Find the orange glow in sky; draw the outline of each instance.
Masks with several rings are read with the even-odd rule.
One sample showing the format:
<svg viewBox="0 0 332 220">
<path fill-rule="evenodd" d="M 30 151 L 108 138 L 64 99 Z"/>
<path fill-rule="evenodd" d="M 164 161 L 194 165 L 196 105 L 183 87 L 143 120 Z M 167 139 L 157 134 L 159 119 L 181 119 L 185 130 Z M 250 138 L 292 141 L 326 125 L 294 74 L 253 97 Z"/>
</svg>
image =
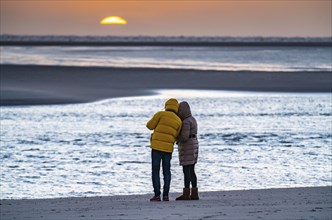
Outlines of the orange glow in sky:
<svg viewBox="0 0 332 220">
<path fill-rule="evenodd" d="M 0 0 L 0 18 L 1 34 L 57 35 L 121 35 L 132 36 L 136 35 L 165 36 L 277 36 L 297 36 L 301 37 L 316 36 L 332 36 L 332 30 L 332 9 L 332 0 L 296 0 L 282 1 L 276 0 L 268 1 L 246 0 L 240 1 L 222 0 L 218 1 L 206 0 L 185 1 L 177 0 L 150 1 L 120 0 L 73 0 L 59 1 L 55 0 L 49 1 L 32 0 L 26 1 Z M 106 28 L 99 22 L 104 15 L 119 15 L 129 21 L 124 28 Z"/>
</svg>

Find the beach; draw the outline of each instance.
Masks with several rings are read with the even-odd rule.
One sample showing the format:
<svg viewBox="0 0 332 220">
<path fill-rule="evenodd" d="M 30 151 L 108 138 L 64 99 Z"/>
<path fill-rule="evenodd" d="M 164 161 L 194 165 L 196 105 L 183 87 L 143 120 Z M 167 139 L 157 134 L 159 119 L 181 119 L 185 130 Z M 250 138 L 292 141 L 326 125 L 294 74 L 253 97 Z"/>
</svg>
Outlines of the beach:
<svg viewBox="0 0 332 220">
<path fill-rule="evenodd" d="M 332 92 L 332 72 L 262 72 L 240 71 L 224 71 L 177 69 L 139 68 L 89 67 L 50 66 L 26 65 L 14 65 L 4 64 L 0 66 L 1 86 L 1 105 L 20 105 L 53 104 L 80 103 L 96 101 L 116 97 L 136 96 L 152 94 L 155 90 L 162 89 L 181 89 L 247 91 L 282 92 Z"/>
<path fill-rule="evenodd" d="M 174 219 L 178 220 L 193 219 L 213 219 L 217 220 L 224 219 L 290 219 L 294 220 L 299 219 L 332 219 L 332 187 L 323 187 L 252 190 L 205 192 L 200 193 L 200 200 L 196 201 L 174 201 L 177 194 L 171 194 L 171 202 L 149 202 L 149 198 L 153 195 L 138 195 L 102 197 L 68 198 L 45 199 L 31 200 L 0 200 L 1 220 L 20 219 L 68 219 L 72 220 L 79 219 L 148 219 Z"/>
<path fill-rule="evenodd" d="M 332 89 L 332 72 L 269 72 L 247 71 L 225 71 L 178 69 L 148 68 L 90 67 L 55 66 L 39 65 L 18 65 L 2 64 L 1 69 L 1 106 L 68 104 L 93 102 L 111 98 L 152 95 L 163 89 L 183 89 L 184 94 L 188 90 L 234 91 L 294 93 L 330 93 Z M 1 219 L 118 219 L 243 219 L 332 219 L 332 186 L 316 187 L 246 190 L 205 192 L 202 185 L 199 201 L 174 201 L 179 194 L 171 193 L 171 202 L 149 203 L 152 194 L 82 197 L 71 197 L 44 199 L 5 199 L 0 201 Z M 114 163 L 117 171 L 133 161 L 132 167 L 144 166 L 132 158 L 125 162 Z M 57 141 L 58 132 L 53 138 L 46 137 L 41 146 L 48 146 L 53 140 L 58 147 L 64 143 L 62 139 Z M 82 139 L 76 138 L 65 143 L 75 144 L 79 140 L 85 140 L 87 134 L 82 133 Z M 113 146 L 116 141 L 109 137 L 108 143 L 101 146 Z M 25 150 L 31 157 L 30 152 L 39 152 L 38 147 Z M 100 130 L 101 139 L 107 137 Z M 40 140 L 31 134 L 30 138 L 34 140 Z M 92 145 L 98 142 L 89 139 Z M 102 131 L 110 131 L 108 127 Z M 69 144 L 65 149 L 71 149 Z M 225 141 L 229 134 L 225 134 Z M 76 185 L 78 180 L 73 179 Z M 144 141 L 140 145 L 146 145 Z M 248 169 L 242 165 L 243 169 Z M 22 146 L 26 145 L 25 141 Z"/>
<path fill-rule="evenodd" d="M 37 65 L 19 65 L 1 64 L 1 80 L 1 106 L 28 105 L 40 105 L 85 103 L 120 97 L 155 95 L 159 89 L 194 90 L 295 93 L 332 93 L 332 72 L 270 72 L 248 71 L 224 71 L 154 68 L 84 67 Z M 332 187 L 316 185 L 320 187 L 292 188 L 246 190 L 205 192 L 202 185 L 199 201 L 174 201 L 179 194 L 171 193 L 171 202 L 150 203 L 149 199 L 153 194 L 137 194 L 110 196 L 72 197 L 64 194 L 64 198 L 38 199 L 4 199 L 0 201 L 1 219 L 176 219 L 328 219 L 332 219 Z M 147 145 L 144 130 L 122 132 L 124 136 L 119 136 L 116 122 L 112 122 L 114 126 L 109 127 L 107 123 L 97 125 L 89 134 L 89 127 L 82 126 L 81 134 L 74 133 L 81 130 L 77 127 L 69 127 L 78 123 L 75 118 L 71 119 L 67 115 L 72 115 L 68 109 L 63 109 L 65 116 L 60 117 L 64 124 L 61 129 L 52 127 L 53 119 L 48 115 L 44 117 L 42 111 L 37 114 L 42 117 L 46 127 L 42 127 L 41 120 L 37 123 L 41 128 L 30 129 L 39 119 L 32 119 L 19 126 L 26 138 L 15 133 L 8 138 L 15 136 L 19 139 L 10 143 L 17 148 L 17 152 L 21 152 L 41 166 L 40 173 L 24 177 L 25 181 L 34 177 L 37 185 L 39 181 L 45 181 L 56 174 L 58 168 L 68 163 L 82 164 L 88 172 L 91 166 L 78 158 L 92 158 L 90 147 L 98 146 L 96 149 L 102 157 L 96 160 L 110 160 L 112 150 L 120 149 L 116 155 L 123 155 L 128 146 L 133 147 L 132 140 L 141 147 Z M 262 134 L 257 130 L 254 135 L 243 129 L 223 134 L 217 147 L 213 145 L 213 136 L 201 126 L 201 138 L 207 147 L 202 153 L 209 159 L 208 155 L 219 157 L 216 151 L 231 159 L 235 156 L 239 167 L 226 168 L 234 161 L 216 160 L 224 171 L 236 169 L 251 178 L 259 176 L 259 181 L 268 182 L 265 178 L 284 177 L 285 184 L 298 179 L 296 174 L 312 166 L 289 159 L 282 165 L 282 158 L 276 162 L 281 168 L 275 168 L 275 164 L 269 168 L 267 161 L 261 170 L 267 171 L 259 174 L 254 170 L 250 173 L 246 163 L 248 156 L 235 147 L 228 147 L 234 145 L 244 146 L 248 138 L 250 149 L 255 149 L 261 143 L 261 152 L 267 151 L 271 158 L 272 164 L 275 159 L 274 155 L 282 155 L 286 158 L 301 158 L 304 154 L 306 159 L 316 156 L 313 152 L 322 149 L 322 155 L 326 155 L 327 142 L 321 143 L 303 148 L 304 152 L 295 157 L 294 153 L 306 145 L 305 140 L 318 138 L 306 133 L 303 138 L 297 135 L 304 126 L 298 126 L 292 121 L 296 132 L 277 136 L 278 142 L 274 144 L 275 130 L 270 135 L 267 127 Z M 127 170 L 144 169 L 150 155 L 143 150 L 143 154 L 136 158 L 136 154 L 126 155 L 111 163 L 108 169 L 131 175 Z M 84 173 L 84 181 L 96 182 L 100 185 L 84 183 L 98 191 L 101 187 L 105 190 L 109 176 L 105 177 L 104 171 L 94 169 L 95 177 Z M 60 180 L 65 184 L 80 184 L 74 171 L 69 169 L 70 176 L 60 176 Z M 47 157 L 52 155 L 53 150 L 52 143 L 58 149 L 65 149 L 63 156 L 51 163 Z M 111 103 L 99 104 L 104 116 L 90 119 L 95 123 L 109 114 Z M 119 189 L 118 182 L 123 177 L 115 171 L 111 183 Z M 146 173 L 139 171 L 144 178 L 137 185 L 146 185 Z M 16 170 L 21 163 L 8 164 L 10 170 Z M 5 116 L 1 126 L 14 127 L 6 124 L 9 116 Z M 282 152 L 271 152 L 268 146 L 274 146 L 274 150 L 281 148 Z M 174 182 L 180 181 L 179 172 L 175 171 Z M 217 185 L 219 190 L 223 189 L 222 181 L 219 177 Z M 96 108 L 92 105 L 83 109 L 94 112 Z M 122 125 L 131 121 L 124 118 L 119 118 Z M 127 181 L 122 183 L 126 189 L 133 185 Z M 330 184 L 330 178 L 323 176 L 319 178 Z M 10 156 L 13 151 L 9 143 L 7 152 Z M 226 120 L 225 116 L 215 118 L 213 113 L 211 117 L 215 121 L 219 118 Z M 51 115 L 56 115 L 56 109 L 49 109 Z M 257 141 L 250 143 L 251 137 L 259 137 Z M 9 114 L 11 109 L 5 109 L 2 114 Z M 322 141 L 330 139 L 322 133 Z M 75 156 L 78 144 L 81 151 L 77 152 L 80 156 Z M 130 110 L 129 106 L 124 107 L 120 105 L 120 109 Z M 137 126 L 128 124 L 125 130 Z M 315 161 L 321 160 L 312 158 L 312 164 L 316 167 Z M 208 171 L 203 168 L 199 173 L 204 174 Z M 266 114 L 259 114 L 255 120 L 259 119 Z M 308 117 L 315 113 L 309 109 Z M 254 153 L 253 161 L 259 162 Z M 274 176 L 267 176 L 269 172 L 274 172 Z M 289 114 L 288 109 L 280 115 Z M 320 115 L 330 116 L 322 111 Z M 45 160 L 49 166 L 42 166 Z M 304 167 L 297 167 L 296 164 L 303 164 Z M 317 170 L 325 169 L 318 165 Z M 231 142 L 227 142 L 229 137 L 233 138 Z M 28 129 L 22 129 L 26 123 Z M 9 156 L 3 159 L 11 161 Z M 309 106 L 314 106 L 311 99 Z M 289 140 L 294 135 L 297 139 Z M 210 162 L 202 160 L 201 164 Z M 123 145 L 117 144 L 120 139 Z M 106 141 L 99 144 L 100 139 Z M 281 172 L 291 169 L 288 173 Z M 271 113 L 273 119 L 276 113 Z M 224 133 L 226 128 L 220 128 Z M 42 136 L 37 132 L 41 130 Z M 29 117 L 33 118 L 30 111 Z M 239 182 L 240 178 L 233 181 Z M 94 115 L 90 113 L 82 115 Z M 240 155 L 244 155 L 243 161 Z"/>
<path fill-rule="evenodd" d="M 95 220 L 246 220 L 254 219 L 281 220 L 332 220 L 332 9 L 332 0 L 233 1 L 229 0 L 189 1 L 117 1 L 98 0 L 44 1 L 1 0 L 0 65 L 0 220 L 42 219 Z M 164 153 L 160 169 L 160 197 L 170 201 L 150 202 L 157 194 L 154 153 L 157 148 L 168 152 L 166 171 Z M 199 200 L 175 201 L 181 194 L 197 184 Z M 163 188 L 169 171 L 171 182 L 169 190 Z M 193 154 L 191 143 L 195 143 L 194 164 L 190 158 Z M 168 105 L 170 99 L 176 99 L 169 110 Z M 187 107 L 184 115 L 181 109 L 183 103 Z M 190 175 L 182 164 L 190 166 Z M 191 195 L 195 199 L 195 189 Z"/>
</svg>

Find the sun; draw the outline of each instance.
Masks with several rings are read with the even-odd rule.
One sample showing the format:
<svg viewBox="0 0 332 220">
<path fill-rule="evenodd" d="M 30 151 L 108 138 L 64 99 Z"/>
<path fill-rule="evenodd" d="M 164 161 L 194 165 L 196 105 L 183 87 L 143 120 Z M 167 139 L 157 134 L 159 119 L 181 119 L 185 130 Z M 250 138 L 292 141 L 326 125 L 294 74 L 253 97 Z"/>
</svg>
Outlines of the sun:
<svg viewBox="0 0 332 220">
<path fill-rule="evenodd" d="M 107 25 L 111 25 L 116 24 L 123 25 L 127 24 L 127 21 L 122 18 L 118 16 L 110 16 L 103 18 L 100 22 L 100 24 Z"/>
</svg>

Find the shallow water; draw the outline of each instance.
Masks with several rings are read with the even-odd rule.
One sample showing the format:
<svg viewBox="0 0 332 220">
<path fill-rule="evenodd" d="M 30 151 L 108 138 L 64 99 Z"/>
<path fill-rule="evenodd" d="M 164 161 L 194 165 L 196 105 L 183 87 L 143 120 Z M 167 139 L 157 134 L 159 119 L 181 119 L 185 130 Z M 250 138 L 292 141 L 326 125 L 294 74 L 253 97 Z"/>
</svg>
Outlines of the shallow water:
<svg viewBox="0 0 332 220">
<path fill-rule="evenodd" d="M 0 47 L 1 51 L 1 64 L 21 64 L 71 66 L 89 66 L 112 67 L 136 67 L 189 69 L 229 71 L 290 71 L 294 72 L 313 71 L 331 71 L 332 49 L 329 47 L 231 47 L 101 47 L 71 47 L 67 46 L 37 47 L 12 46 L 10 47 Z"/>
<path fill-rule="evenodd" d="M 259 93 L 170 90 L 166 90 L 155 96 L 112 99 L 86 104 L 19 107 L 1 107 L 1 199 L 10 198 L 34 198 L 152 193 L 149 137 L 150 133 L 145 125 L 155 112 L 162 109 L 167 97 L 177 97 L 180 101 L 185 100 L 189 102 L 194 116 L 198 120 L 200 146 L 199 161 L 196 167 L 199 188 L 203 191 L 220 190 L 307 186 L 323 186 L 332 184 L 331 168 L 332 156 L 332 97 L 331 93 L 313 94 L 279 93 Z M 172 161 L 172 175 L 171 192 L 180 192 L 183 186 L 182 168 L 178 165 L 177 148 L 176 146 Z"/>
</svg>

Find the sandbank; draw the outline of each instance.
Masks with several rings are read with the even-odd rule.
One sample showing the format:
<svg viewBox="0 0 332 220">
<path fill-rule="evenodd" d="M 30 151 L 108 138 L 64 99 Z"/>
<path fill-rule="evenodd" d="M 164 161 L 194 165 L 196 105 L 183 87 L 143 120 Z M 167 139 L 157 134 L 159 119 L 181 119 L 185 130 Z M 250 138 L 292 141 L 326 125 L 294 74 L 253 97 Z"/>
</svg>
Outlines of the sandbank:
<svg viewBox="0 0 332 220">
<path fill-rule="evenodd" d="M 332 72 L 277 72 L 223 71 L 201 70 L 175 69 L 141 68 L 86 67 L 19 65 L 6 65 L 4 64 L 0 66 L 0 105 L 19 105 L 52 104 L 81 103 L 101 100 L 109 98 L 131 96 L 150 95 L 154 90 L 161 89 L 187 89 L 210 90 L 261 91 L 268 92 L 332 92 Z"/>
</svg>

